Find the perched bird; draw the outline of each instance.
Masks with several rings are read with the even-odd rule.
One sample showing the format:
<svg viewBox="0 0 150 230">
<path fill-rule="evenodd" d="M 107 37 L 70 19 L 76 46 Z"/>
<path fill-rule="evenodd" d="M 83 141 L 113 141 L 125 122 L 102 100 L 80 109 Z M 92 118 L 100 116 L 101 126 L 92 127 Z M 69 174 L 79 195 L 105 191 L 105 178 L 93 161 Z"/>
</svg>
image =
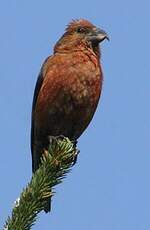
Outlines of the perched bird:
<svg viewBox="0 0 150 230">
<path fill-rule="evenodd" d="M 53 55 L 48 57 L 43 64 L 36 84 L 33 101 L 32 114 L 31 142 L 32 160 L 32 167 L 33 173 L 38 169 L 40 162 L 42 151 L 48 147 L 48 136 L 57 136 L 62 135 L 67 137 L 72 140 L 76 141 L 87 127 L 91 120 L 95 112 L 100 96 L 102 88 L 103 76 L 100 61 L 101 54 L 99 48 L 99 43 L 108 38 L 107 33 L 101 29 L 98 28 L 88 21 L 83 19 L 78 20 L 73 20 L 68 26 L 64 34 L 58 41 L 54 47 L 54 51 Z M 50 211 L 50 204 L 49 202 L 45 208 L 46 212 Z"/>
</svg>

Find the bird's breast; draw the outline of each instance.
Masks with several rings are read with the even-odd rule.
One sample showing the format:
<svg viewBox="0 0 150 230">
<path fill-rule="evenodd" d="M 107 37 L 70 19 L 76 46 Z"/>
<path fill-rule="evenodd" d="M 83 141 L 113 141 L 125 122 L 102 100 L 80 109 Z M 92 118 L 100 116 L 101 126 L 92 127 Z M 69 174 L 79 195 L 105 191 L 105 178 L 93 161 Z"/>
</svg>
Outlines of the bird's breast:
<svg viewBox="0 0 150 230">
<path fill-rule="evenodd" d="M 80 57 L 79 59 L 78 55 L 76 58 L 73 58 L 74 62 L 73 62 L 67 77 L 66 76 L 63 80 L 63 86 L 64 92 L 68 93 L 68 91 L 70 95 L 73 99 L 75 104 L 78 105 L 89 105 L 93 106 L 98 103 L 97 102 L 99 98 L 101 91 L 103 78 L 101 68 L 99 63 L 97 60 L 97 64 L 86 56 Z"/>
<path fill-rule="evenodd" d="M 61 55 L 57 68 L 53 69 L 54 67 L 48 70 L 44 82 L 39 94 L 37 102 L 35 111 L 36 115 L 36 122 L 37 132 L 42 133 L 46 136 L 48 134 L 54 135 L 58 135 L 62 134 L 71 138 L 78 138 L 82 133 L 85 129 L 91 120 L 95 112 L 100 95 L 102 86 L 102 72 L 99 64 L 94 63 L 86 56 L 77 56 L 72 58 L 68 58 L 61 63 Z"/>
</svg>

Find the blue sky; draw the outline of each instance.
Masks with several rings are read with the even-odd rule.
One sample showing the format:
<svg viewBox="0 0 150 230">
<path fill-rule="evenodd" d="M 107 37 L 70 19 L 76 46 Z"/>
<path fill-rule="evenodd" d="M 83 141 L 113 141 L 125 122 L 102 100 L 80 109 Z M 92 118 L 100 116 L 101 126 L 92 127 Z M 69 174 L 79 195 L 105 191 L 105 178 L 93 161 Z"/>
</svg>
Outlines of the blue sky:
<svg viewBox="0 0 150 230">
<path fill-rule="evenodd" d="M 150 18 L 149 12 L 150 4 L 148 0 L 138 1 L 134 0 L 118 1 L 99 0 L 85 1 L 57 1 L 41 0 L 37 1 L 1 0 L 0 5 L 0 26 L 1 30 L 0 43 L 0 146 L 1 155 L 0 180 L 0 229 L 12 208 L 14 201 L 18 196 L 31 177 L 30 130 L 30 120 L 33 91 L 40 67 L 45 58 L 52 53 L 53 46 L 63 32 L 66 25 L 71 19 L 82 18 L 88 19 L 96 25 L 106 29 L 112 41 L 102 43 L 102 61 L 104 77 L 103 93 L 96 113 L 92 122 L 80 139 L 79 144 L 80 154 L 77 164 L 62 184 L 57 187 L 55 197 L 53 198 L 52 211 L 50 215 L 41 214 L 39 219 L 33 229 L 59 229 L 63 230 L 74 229 L 133 230 L 150 230 L 150 107 L 149 103 L 150 93 L 149 87 L 150 83 L 150 67 L 149 58 L 150 50 L 149 46 L 150 36 L 149 22 Z"/>
</svg>

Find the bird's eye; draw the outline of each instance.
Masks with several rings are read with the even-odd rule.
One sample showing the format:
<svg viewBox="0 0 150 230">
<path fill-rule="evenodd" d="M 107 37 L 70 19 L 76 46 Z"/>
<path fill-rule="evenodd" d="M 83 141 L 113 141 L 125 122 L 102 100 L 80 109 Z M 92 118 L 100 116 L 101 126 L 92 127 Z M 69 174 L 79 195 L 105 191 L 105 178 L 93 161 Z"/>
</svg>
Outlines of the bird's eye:
<svg viewBox="0 0 150 230">
<path fill-rule="evenodd" d="M 77 30 L 78 33 L 85 33 L 86 31 L 86 29 L 82 27 L 79 27 Z"/>
</svg>

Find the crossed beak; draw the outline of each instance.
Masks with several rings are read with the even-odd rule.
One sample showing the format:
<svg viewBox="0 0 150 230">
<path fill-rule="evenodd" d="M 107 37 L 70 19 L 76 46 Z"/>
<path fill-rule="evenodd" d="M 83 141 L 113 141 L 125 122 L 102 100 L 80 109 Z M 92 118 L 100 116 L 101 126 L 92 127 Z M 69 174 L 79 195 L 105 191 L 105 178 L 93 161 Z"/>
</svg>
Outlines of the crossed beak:
<svg viewBox="0 0 150 230">
<path fill-rule="evenodd" d="M 89 40 L 90 40 L 94 42 L 98 42 L 99 43 L 106 39 L 109 40 L 109 37 L 107 33 L 103 30 L 99 28 L 95 27 L 95 29 L 94 27 L 92 31 L 89 35 Z"/>
</svg>

